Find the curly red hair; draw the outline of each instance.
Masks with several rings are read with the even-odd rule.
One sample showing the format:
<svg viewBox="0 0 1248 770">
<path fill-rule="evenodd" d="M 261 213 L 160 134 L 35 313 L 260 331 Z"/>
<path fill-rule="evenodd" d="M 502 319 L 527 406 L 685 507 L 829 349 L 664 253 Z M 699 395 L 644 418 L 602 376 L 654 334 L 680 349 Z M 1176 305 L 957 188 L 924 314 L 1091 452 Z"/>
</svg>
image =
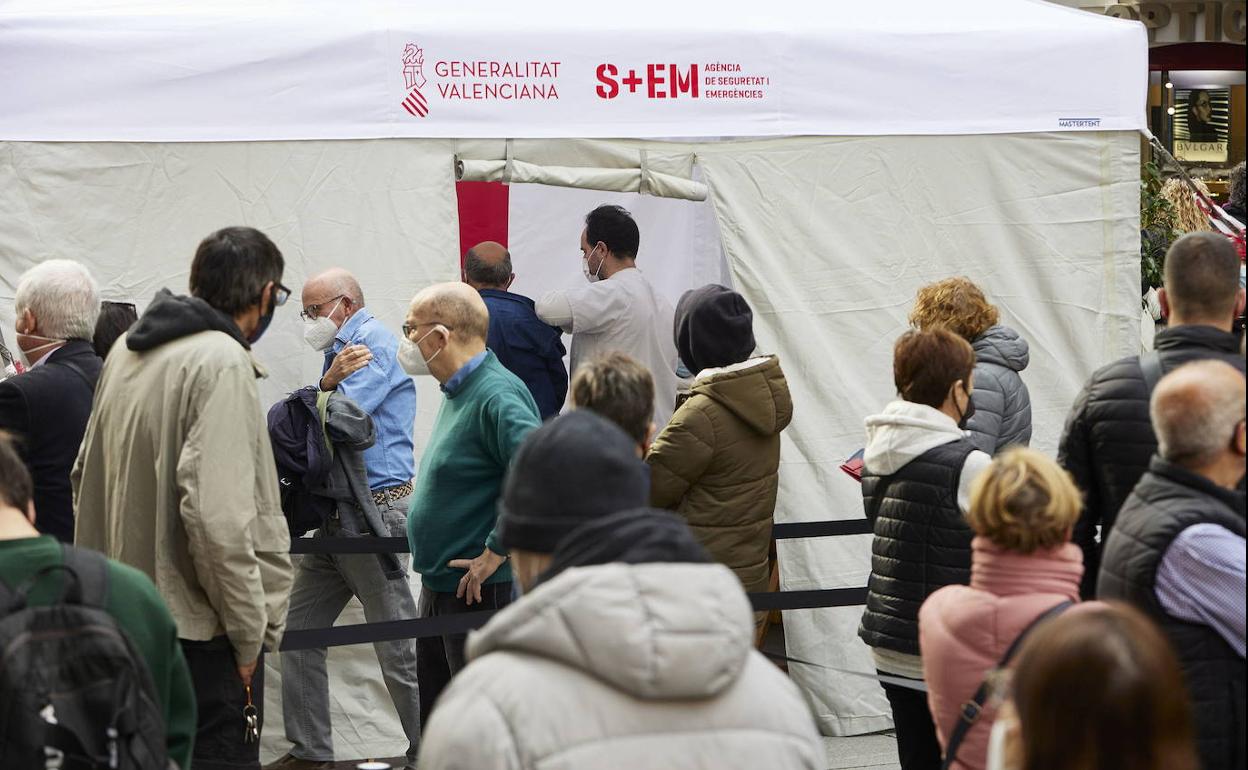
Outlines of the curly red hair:
<svg viewBox="0 0 1248 770">
<path fill-rule="evenodd" d="M 989 302 L 980 288 L 966 277 L 953 277 L 921 287 L 916 296 L 915 304 L 909 316 L 909 322 L 918 329 L 926 329 L 939 326 L 946 328 L 970 342 L 974 340 L 1000 321 L 997 308 Z"/>
</svg>

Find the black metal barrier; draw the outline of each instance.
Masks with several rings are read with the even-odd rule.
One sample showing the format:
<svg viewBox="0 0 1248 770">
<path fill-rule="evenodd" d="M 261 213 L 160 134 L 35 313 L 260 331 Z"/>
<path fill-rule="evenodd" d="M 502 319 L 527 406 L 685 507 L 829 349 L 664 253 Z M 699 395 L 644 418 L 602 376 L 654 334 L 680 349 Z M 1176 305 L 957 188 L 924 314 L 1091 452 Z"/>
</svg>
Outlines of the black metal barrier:
<svg viewBox="0 0 1248 770">
<path fill-rule="evenodd" d="M 462 614 L 313 629 L 287 631 L 280 650 L 288 651 L 467 633 L 482 626 L 499 610 L 483 610 Z M 859 605 L 865 603 L 867 589 L 863 587 L 756 593 L 747 594 L 755 611 L 811 609 Z M 324 537 L 292 539 L 290 554 L 364 554 L 409 552 L 408 540 L 402 537 Z M 864 519 L 778 524 L 773 526 L 773 538 L 777 540 L 818 537 L 872 534 L 872 524 Z"/>
</svg>

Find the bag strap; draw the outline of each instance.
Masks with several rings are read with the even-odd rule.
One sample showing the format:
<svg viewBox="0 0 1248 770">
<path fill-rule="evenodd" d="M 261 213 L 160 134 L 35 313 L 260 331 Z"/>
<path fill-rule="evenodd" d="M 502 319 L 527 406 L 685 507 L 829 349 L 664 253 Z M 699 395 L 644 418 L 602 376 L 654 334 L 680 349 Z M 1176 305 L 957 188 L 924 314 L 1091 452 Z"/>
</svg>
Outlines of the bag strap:
<svg viewBox="0 0 1248 770">
<path fill-rule="evenodd" d="M 16 591 L 5 584 L 3 580 L 0 580 L 0 618 L 21 608 L 22 602 L 18 602 L 20 598 Z"/>
<path fill-rule="evenodd" d="M 1163 374 L 1159 352 L 1155 350 L 1144 352 L 1139 358 L 1139 362 L 1145 383 L 1147 392 L 1150 396 L 1157 385 Z"/>
<path fill-rule="evenodd" d="M 62 563 L 44 567 L 28 577 L 12 589 L 0 581 L 0 615 L 20 611 L 27 606 L 29 594 L 45 576 L 58 571 L 68 573 L 65 577 L 57 603 L 79 604 L 105 610 L 108 594 L 109 572 L 107 559 L 96 552 L 75 548 L 60 542 Z"/>
<path fill-rule="evenodd" d="M 65 567 L 73 574 L 76 587 L 76 592 L 67 583 L 62 596 L 62 602 L 72 602 L 100 609 L 106 609 L 108 593 L 109 572 L 107 560 L 103 555 L 96 552 L 61 544 Z"/>
<path fill-rule="evenodd" d="M 964 703 L 960 710 L 959 719 L 949 739 L 942 764 L 942 770 L 949 770 L 956 760 L 957 752 L 966 736 L 982 714 L 982 708 L 988 697 L 990 690 L 990 681 L 986 678 L 976 691 L 971 700 Z M 1061 613 L 1074 604 L 1068 600 L 1060 603 L 1041 614 L 1025 627 L 1009 646 L 994 671 L 1006 668 L 1031 631 L 1046 620 Z"/>
<path fill-rule="evenodd" d="M 56 358 L 48 361 L 49 365 L 54 364 L 64 366 L 77 374 L 94 394 L 95 390 L 95 384 L 84 370 L 77 364 L 68 358 Z"/>
</svg>

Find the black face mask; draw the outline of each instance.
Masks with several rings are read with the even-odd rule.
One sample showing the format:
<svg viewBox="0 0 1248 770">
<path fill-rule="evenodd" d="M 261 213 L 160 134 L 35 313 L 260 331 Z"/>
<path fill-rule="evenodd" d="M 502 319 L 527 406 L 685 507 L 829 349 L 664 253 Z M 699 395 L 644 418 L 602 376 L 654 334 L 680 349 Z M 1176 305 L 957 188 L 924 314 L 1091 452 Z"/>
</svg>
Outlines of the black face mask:
<svg viewBox="0 0 1248 770">
<path fill-rule="evenodd" d="M 248 339 L 249 344 L 254 345 L 263 335 L 271 323 L 276 307 L 276 299 L 274 295 L 276 291 L 276 284 L 270 292 L 270 304 L 268 310 L 260 315 L 257 326 Z M 263 291 L 261 297 L 261 303 L 263 300 Z"/>
<path fill-rule="evenodd" d="M 975 413 L 976 410 L 974 402 L 969 391 L 963 385 L 963 389 L 967 396 L 967 405 L 965 411 L 962 412 L 957 424 L 960 429 L 965 430 L 971 418 Z"/>
</svg>

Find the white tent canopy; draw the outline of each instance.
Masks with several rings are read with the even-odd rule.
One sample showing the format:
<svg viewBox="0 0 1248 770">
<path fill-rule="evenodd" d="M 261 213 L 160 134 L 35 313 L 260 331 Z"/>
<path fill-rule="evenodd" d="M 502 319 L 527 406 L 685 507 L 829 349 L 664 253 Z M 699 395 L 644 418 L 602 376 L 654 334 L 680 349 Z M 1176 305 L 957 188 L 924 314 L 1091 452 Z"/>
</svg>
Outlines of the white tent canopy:
<svg viewBox="0 0 1248 770">
<path fill-rule="evenodd" d="M 891 351 L 919 285 L 953 274 L 973 276 L 1032 347 L 1033 445 L 1051 451 L 1078 386 L 1095 366 L 1138 348 L 1138 135 L 1144 124 L 1147 42 L 1143 26 L 1031 0 L 909 0 L 815 6 L 795 0 L 664 3 L 640 0 L 600 24 L 585 5 L 556 0 L 518 5 L 495 0 L 424 7 L 395 3 L 130 3 L 15 0 L 0 7 L 0 208 L 0 297 L 10 299 L 19 273 L 42 259 L 67 256 L 89 264 L 109 298 L 146 301 L 160 286 L 182 291 L 197 240 L 222 225 L 249 224 L 268 232 L 287 257 L 286 284 L 297 291 L 308 274 L 339 263 L 357 272 L 373 314 L 397 330 L 408 299 L 425 284 L 458 276 L 457 160 L 474 176 L 618 191 L 639 191 L 686 200 L 635 199 L 642 236 L 639 264 L 671 294 L 720 277 L 703 241 L 717 239 L 733 283 L 752 305 L 760 349 L 779 354 L 793 390 L 795 418 L 784 439 L 777 522 L 861 517 L 860 491 L 837 467 L 865 441 L 862 420 L 892 398 Z M 577 192 L 527 184 L 512 200 L 512 249 L 525 291 L 579 277 Z M 403 744 L 370 652 L 351 647 L 332 651 L 335 739 L 340 757 L 401 753 Z M 781 582 L 786 589 L 858 587 L 870 573 L 868 536 L 783 541 Z M 826 733 L 850 734 L 888 727 L 887 704 L 876 686 L 826 671 L 793 667 Z M 870 671 L 870 657 L 854 634 L 861 608 L 786 612 L 790 654 L 832 666 Z M 284 308 L 255 351 L 272 373 L 261 389 L 267 404 L 319 375 L 319 358 L 306 348 L 296 314 Z M 416 426 L 419 452 L 441 396 L 422 377 Z M 277 670 L 270 668 L 267 747 L 280 745 Z M 524 86 L 552 85 L 559 99 L 502 98 Z M 600 65 L 616 67 L 614 99 L 598 96 Z M 691 245 L 668 224 L 687 216 Z M 0 298 L 0 319 L 11 327 L 12 302 Z M 688 80 L 695 64 L 700 78 L 697 99 Z"/>
<path fill-rule="evenodd" d="M 556 0 L 518 6 L 510 0 L 415 5 L 401 2 L 223 2 L 203 3 L 13 0 L 0 9 L 0 72 L 6 73 L 0 139 L 40 141 L 228 141 L 410 137 L 659 137 L 827 135 L 968 134 L 1072 130 L 1133 130 L 1143 127 L 1147 41 L 1140 26 L 1035 0 L 897 0 L 813 6 L 804 0 L 676 2 L 641 0 L 613 10 L 605 22 L 584 3 Z"/>
</svg>

